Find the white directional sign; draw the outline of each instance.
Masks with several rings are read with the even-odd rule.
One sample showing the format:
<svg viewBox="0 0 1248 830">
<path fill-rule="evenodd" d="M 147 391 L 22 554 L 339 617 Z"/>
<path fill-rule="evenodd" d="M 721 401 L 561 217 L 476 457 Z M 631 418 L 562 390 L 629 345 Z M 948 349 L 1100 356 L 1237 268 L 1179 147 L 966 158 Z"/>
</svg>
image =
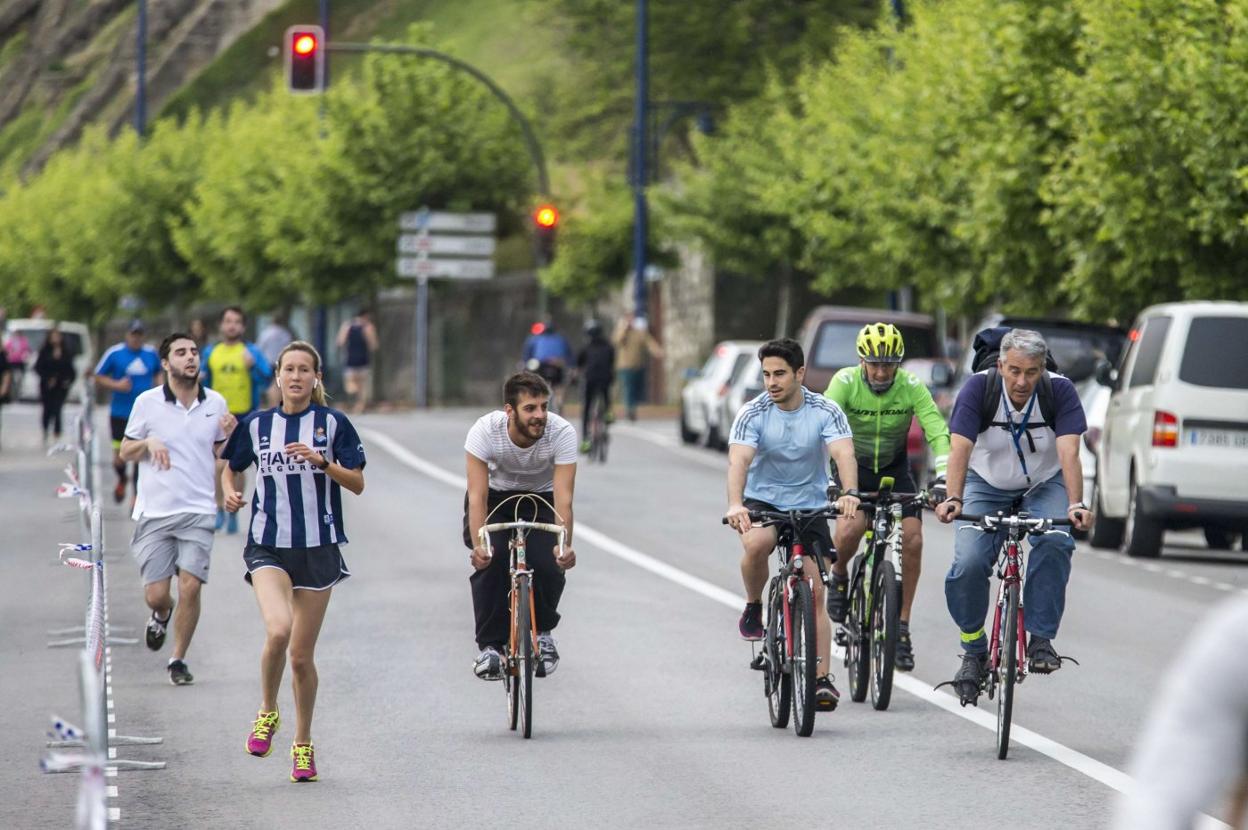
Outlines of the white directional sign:
<svg viewBox="0 0 1248 830">
<path fill-rule="evenodd" d="M 425 233 L 403 234 L 398 237 L 397 253 L 413 255 L 423 253 L 437 255 L 480 257 L 492 256 L 496 247 L 496 239 L 492 236 L 436 236 Z"/>
<path fill-rule="evenodd" d="M 497 228 L 496 214 L 490 213 L 456 213 L 437 211 L 420 210 L 401 213 L 399 223 L 400 230 L 407 232 L 421 231 L 490 234 L 494 233 Z"/>
<path fill-rule="evenodd" d="M 478 279 L 491 279 L 494 275 L 494 263 L 490 260 L 458 259 L 431 259 L 418 256 L 408 257 L 402 256 L 397 259 L 396 268 L 398 276 L 407 278 L 434 277 L 471 280 Z"/>
</svg>

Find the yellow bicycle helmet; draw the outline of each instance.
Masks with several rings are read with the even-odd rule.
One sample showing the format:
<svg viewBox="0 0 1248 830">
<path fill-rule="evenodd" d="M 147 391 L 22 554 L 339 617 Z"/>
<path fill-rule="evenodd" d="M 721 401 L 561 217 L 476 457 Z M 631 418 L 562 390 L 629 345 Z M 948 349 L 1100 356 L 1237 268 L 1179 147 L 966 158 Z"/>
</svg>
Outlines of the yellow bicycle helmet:
<svg viewBox="0 0 1248 830">
<path fill-rule="evenodd" d="M 897 327 L 891 324 L 881 322 L 865 325 L 857 336 L 856 345 L 858 356 L 869 363 L 900 363 L 904 357 L 904 341 L 901 333 Z"/>
</svg>

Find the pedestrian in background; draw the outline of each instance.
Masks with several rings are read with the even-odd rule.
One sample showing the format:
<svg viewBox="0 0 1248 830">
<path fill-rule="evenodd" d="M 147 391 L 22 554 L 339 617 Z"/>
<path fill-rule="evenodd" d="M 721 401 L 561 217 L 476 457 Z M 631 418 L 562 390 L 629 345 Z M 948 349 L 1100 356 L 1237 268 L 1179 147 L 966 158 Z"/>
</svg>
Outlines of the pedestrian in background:
<svg viewBox="0 0 1248 830">
<path fill-rule="evenodd" d="M 4 346 L 7 356 L 11 380 L 10 384 L 11 400 L 17 400 L 21 394 L 22 383 L 27 366 L 27 362 L 32 354 L 32 349 L 26 336 L 19 330 L 14 330 L 5 337 Z"/>
<path fill-rule="evenodd" d="M 257 338 L 257 345 L 271 366 L 276 366 L 278 357 L 283 349 L 295 338 L 288 326 L 288 313 L 280 310 L 261 331 Z M 267 387 L 266 396 L 267 406 L 272 407 L 279 405 L 281 396 L 280 392 L 275 383 Z"/>
<path fill-rule="evenodd" d="M 344 321 L 336 337 L 338 349 L 344 354 L 344 389 L 351 401 L 352 414 L 364 413 L 369 394 L 372 357 L 379 344 L 377 333 L 368 310 L 362 308 L 348 321 Z"/>
<path fill-rule="evenodd" d="M 365 449 L 346 415 L 326 405 L 320 355 L 309 343 L 295 340 L 278 357 L 277 382 L 283 396 L 280 407 L 252 415 L 235 430 L 222 455 L 229 465 L 222 475 L 226 508 L 233 514 L 244 506 L 242 472 L 253 465 L 258 469 L 247 542 L 243 552 L 247 580 L 254 589 L 266 634 L 261 660 L 262 703 L 245 746 L 250 754 L 265 758 L 271 751 L 273 737 L 280 725 L 277 697 L 289 650 L 296 715 L 291 782 L 317 781 L 311 727 L 318 683 L 314 651 L 333 587 L 351 575 L 338 547 L 347 543 L 342 506 L 342 487 L 358 495 L 364 490 Z"/>
<path fill-rule="evenodd" d="M 268 386 L 272 375 L 271 364 L 256 345 L 245 340 L 246 315 L 240 307 L 230 306 L 222 311 L 219 320 L 220 341 L 204 350 L 202 356 L 201 377 L 204 385 L 222 394 L 232 415 L 241 420 L 259 407 L 262 395 Z M 239 532 L 236 514 L 228 513 L 224 509 L 223 494 L 218 487 L 217 494 L 218 508 L 216 522 L 216 530 L 226 526 L 226 533 L 233 534 Z M 216 479 L 220 481 L 221 461 Z"/>
<path fill-rule="evenodd" d="M 645 396 L 645 373 L 649 358 L 662 358 L 663 351 L 659 343 L 648 331 L 647 321 L 631 312 L 622 317 L 617 326 L 612 340 L 617 352 L 616 370 L 621 386 L 623 401 L 628 419 L 635 422 L 638 405 Z"/>
<path fill-rule="evenodd" d="M 200 614 L 200 590 L 207 581 L 214 534 L 216 456 L 237 424 L 222 395 L 201 385 L 199 348 L 189 334 L 174 333 L 161 342 L 158 354 L 167 383 L 138 395 L 126 425 L 120 452 L 123 461 L 135 461 L 142 470 L 132 517 L 136 522 L 131 548 L 140 568 L 146 603 L 151 612 L 145 626 L 145 645 L 154 652 L 161 648 L 172 620 L 175 645 L 166 667 L 171 684 L 179 687 L 194 682 L 185 660 Z M 177 615 L 170 585 L 176 575 L 178 588 Z"/>
<path fill-rule="evenodd" d="M 55 441 L 60 441 L 63 432 L 62 409 L 75 377 L 72 352 L 67 348 L 63 334 L 59 328 L 53 327 L 49 332 L 36 360 L 34 369 L 40 380 L 39 388 L 42 407 L 41 424 L 43 441 L 46 446 L 50 427 Z"/>
<path fill-rule="evenodd" d="M 2 417 L 4 405 L 8 400 L 11 387 L 11 374 L 4 348 L 0 348 L 0 422 L 2 422 Z"/>
<path fill-rule="evenodd" d="M 124 501 L 129 480 L 127 464 L 121 457 L 120 449 L 124 436 L 125 428 L 135 402 L 139 395 L 164 381 L 158 351 L 145 343 L 145 327 L 141 320 L 133 319 L 129 325 L 124 341 L 109 348 L 102 356 L 93 373 L 95 386 L 111 391 L 110 414 L 110 428 L 114 453 L 113 464 L 117 477 L 113 495 L 116 503 Z M 133 469 L 133 479 L 137 497 L 138 464 Z"/>
</svg>

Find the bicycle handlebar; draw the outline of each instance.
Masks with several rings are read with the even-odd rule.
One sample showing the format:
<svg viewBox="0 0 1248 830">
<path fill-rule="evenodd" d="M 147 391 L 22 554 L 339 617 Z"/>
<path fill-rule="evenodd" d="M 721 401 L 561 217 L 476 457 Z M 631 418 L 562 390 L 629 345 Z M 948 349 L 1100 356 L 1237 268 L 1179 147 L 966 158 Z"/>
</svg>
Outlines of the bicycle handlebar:
<svg viewBox="0 0 1248 830">
<path fill-rule="evenodd" d="M 957 516 L 954 520 L 963 520 L 974 523 L 982 530 L 996 530 L 1004 528 L 1018 528 L 1036 532 L 1044 532 L 1056 527 L 1072 527 L 1072 522 L 1067 519 L 1057 519 L 1022 517 L 1016 514 L 1002 515 L 1003 514 L 983 515 L 967 514 L 963 513 Z"/>
<path fill-rule="evenodd" d="M 557 536 L 559 552 L 558 558 L 563 559 L 567 529 L 561 525 L 549 523 L 526 521 L 513 521 L 500 523 L 486 524 L 479 529 L 478 537 L 482 545 L 492 559 L 493 551 L 489 537 L 489 533 L 517 529 L 538 530 L 552 533 Z"/>
<path fill-rule="evenodd" d="M 750 521 L 762 525 L 770 525 L 792 521 L 823 518 L 836 518 L 840 515 L 838 508 L 834 505 L 827 505 L 823 507 L 788 511 L 750 511 Z M 726 516 L 721 518 L 721 524 L 728 525 L 728 520 Z"/>
</svg>

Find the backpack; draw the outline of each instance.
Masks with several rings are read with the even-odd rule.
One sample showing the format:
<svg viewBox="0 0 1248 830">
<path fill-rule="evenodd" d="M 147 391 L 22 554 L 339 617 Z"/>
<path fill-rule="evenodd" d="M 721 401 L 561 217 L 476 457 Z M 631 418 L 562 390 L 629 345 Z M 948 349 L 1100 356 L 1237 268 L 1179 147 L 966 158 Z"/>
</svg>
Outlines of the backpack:
<svg viewBox="0 0 1248 830">
<path fill-rule="evenodd" d="M 983 432 L 995 425 L 1005 426 L 1004 422 L 994 422 L 1000 409 L 1002 387 L 999 371 L 996 366 L 999 357 L 1001 340 L 1013 327 L 999 326 L 978 332 L 973 341 L 973 372 L 987 371 L 984 395 L 981 406 L 979 432 Z M 1050 351 L 1046 356 L 1046 368 L 1037 385 L 1038 404 L 1044 424 L 1051 429 L 1055 428 L 1056 414 L 1050 373 L 1058 371 L 1058 367 Z"/>
</svg>

